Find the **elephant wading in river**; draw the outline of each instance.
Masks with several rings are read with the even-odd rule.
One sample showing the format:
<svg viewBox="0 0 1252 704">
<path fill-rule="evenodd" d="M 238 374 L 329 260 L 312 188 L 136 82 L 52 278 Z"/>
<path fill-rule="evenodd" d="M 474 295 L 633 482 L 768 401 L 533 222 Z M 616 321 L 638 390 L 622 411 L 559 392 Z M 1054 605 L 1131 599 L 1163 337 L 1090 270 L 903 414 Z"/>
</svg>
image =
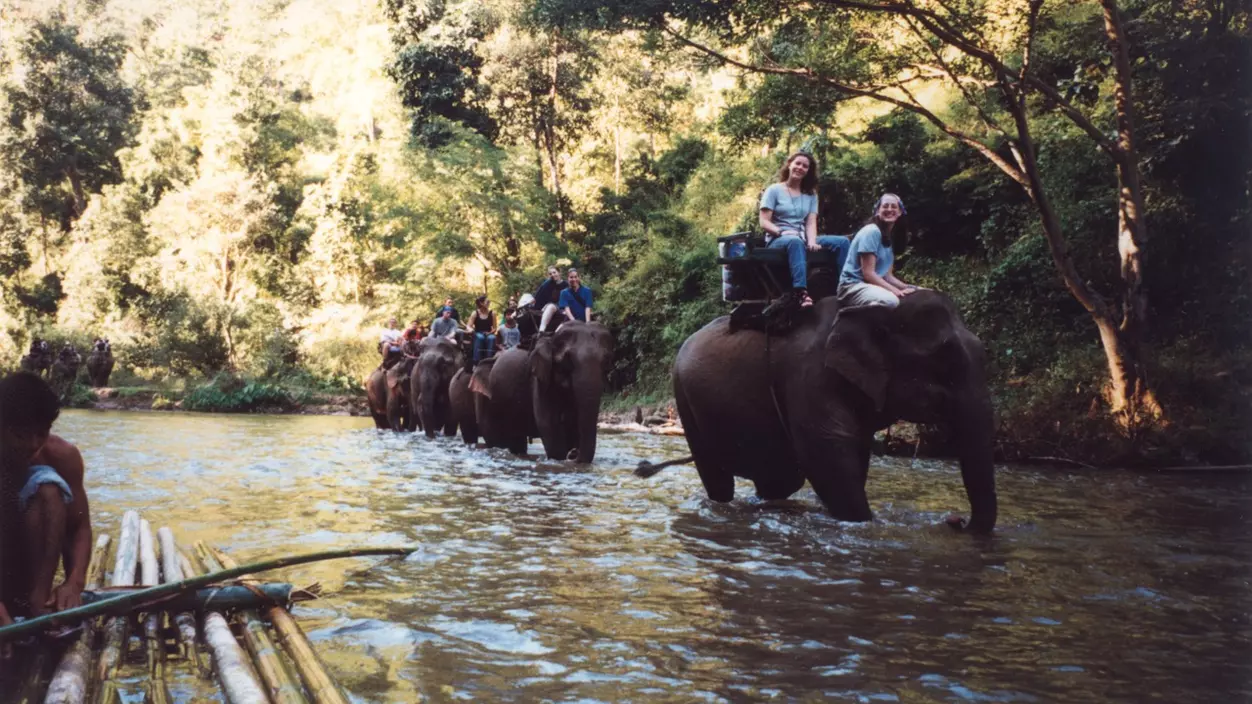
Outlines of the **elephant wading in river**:
<svg viewBox="0 0 1252 704">
<path fill-rule="evenodd" d="M 386 404 L 388 424 L 392 430 L 414 431 L 419 427 L 418 416 L 413 411 L 413 404 L 410 398 L 411 378 L 414 374 L 417 361 L 414 357 L 405 357 L 385 372 L 387 395 Z"/>
<path fill-rule="evenodd" d="M 457 370 L 464 365 L 463 355 L 455 343 L 441 337 L 426 337 L 419 346 L 417 367 L 411 375 L 410 398 L 414 417 L 419 418 L 427 436 L 432 439 L 439 428 L 447 436 L 455 435 L 457 422 L 453 414 L 450 396 L 450 383 Z"/>
<path fill-rule="evenodd" d="M 460 368 L 453 376 L 449 383 L 448 392 L 451 412 L 454 422 L 459 426 L 462 437 L 465 443 L 472 446 L 478 441 L 479 433 L 475 405 L 475 395 L 470 389 L 472 371 L 468 368 Z"/>
<path fill-rule="evenodd" d="M 530 437 L 537 435 L 531 397 L 530 352 L 518 348 L 512 348 L 481 362 L 475 367 L 469 387 L 474 394 L 478 429 L 488 447 L 502 447 L 517 455 L 526 454 Z"/>
<path fill-rule="evenodd" d="M 563 324 L 553 336 L 537 338 L 530 360 L 530 369 L 533 380 L 531 393 L 534 419 L 548 457 L 561 460 L 576 459 L 580 464 L 593 461 L 596 449 L 597 425 L 605 375 L 612 363 L 613 340 L 608 330 L 601 324 L 572 321 Z"/>
<path fill-rule="evenodd" d="M 998 516 L 992 457 L 992 410 L 984 368 L 984 345 L 965 327 L 953 302 L 946 295 L 924 290 L 904 297 L 896 309 L 877 306 L 852 308 L 840 313 L 836 298 L 823 298 L 813 307 L 814 322 L 797 326 L 787 335 L 770 338 L 755 330 L 728 331 L 728 317 L 717 319 L 689 338 L 678 352 L 672 373 L 676 402 L 696 468 L 710 498 L 722 502 L 733 499 L 735 476 L 752 480 L 761 499 L 783 499 L 800 489 L 806 480 L 832 515 L 841 520 L 866 521 L 873 519 L 865 491 L 872 434 L 897 420 L 950 425 L 955 434 L 964 486 L 971 505 L 970 530 L 991 532 Z"/>
</svg>

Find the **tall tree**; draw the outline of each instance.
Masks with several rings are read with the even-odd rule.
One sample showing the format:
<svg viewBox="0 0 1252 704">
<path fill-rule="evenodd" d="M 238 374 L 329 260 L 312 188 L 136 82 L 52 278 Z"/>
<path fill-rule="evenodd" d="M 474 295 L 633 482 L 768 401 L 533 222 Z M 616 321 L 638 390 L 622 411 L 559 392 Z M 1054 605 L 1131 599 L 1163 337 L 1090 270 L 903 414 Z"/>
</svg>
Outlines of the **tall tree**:
<svg viewBox="0 0 1252 704">
<path fill-rule="evenodd" d="M 27 204 L 45 217 L 59 223 L 66 232 L 86 208 L 87 196 L 106 184 L 119 182 L 122 177 L 117 151 L 131 143 L 137 127 L 133 118 L 141 100 L 119 75 L 127 46 L 120 35 L 108 34 L 87 40 L 57 12 L 45 19 L 35 22 L 18 43 L 2 88 L 8 105 L 0 138 L 0 162 L 17 174 L 27 191 Z"/>
</svg>

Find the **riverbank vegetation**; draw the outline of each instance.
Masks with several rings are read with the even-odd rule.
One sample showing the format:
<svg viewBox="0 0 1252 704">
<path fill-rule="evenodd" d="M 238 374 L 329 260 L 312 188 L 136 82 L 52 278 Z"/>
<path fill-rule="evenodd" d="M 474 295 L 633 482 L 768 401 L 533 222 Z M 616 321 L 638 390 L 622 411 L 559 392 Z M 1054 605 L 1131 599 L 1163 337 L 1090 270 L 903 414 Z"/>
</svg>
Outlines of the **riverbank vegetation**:
<svg viewBox="0 0 1252 704">
<path fill-rule="evenodd" d="M 906 243 L 896 249 L 905 278 L 948 291 L 987 346 L 1004 456 L 1060 456 L 1092 462 L 1236 463 L 1252 460 L 1249 188 L 1252 184 L 1248 7 L 1221 0 L 1181 5 L 1163 0 L 938 4 L 833 2 L 779 8 L 754 2 L 513 0 L 484 4 L 465 0 L 63 1 L 39 6 L 0 0 L 0 326 L 0 358 L 13 367 L 34 335 L 85 349 L 95 335 L 110 337 L 124 386 L 155 389 L 177 384 L 181 400 L 219 409 L 300 402 L 300 393 L 355 394 L 376 359 L 377 332 L 387 317 L 429 319 L 446 293 L 464 310 L 484 290 L 497 302 L 534 288 L 548 262 L 578 265 L 596 293 L 597 308 L 617 337 L 617 363 L 609 381 L 620 406 L 664 400 L 671 357 L 687 336 L 723 312 L 713 238 L 753 226 L 758 195 L 791 149 L 809 149 L 821 163 L 819 230 L 850 235 L 884 189 L 902 194 L 908 208 Z"/>
</svg>

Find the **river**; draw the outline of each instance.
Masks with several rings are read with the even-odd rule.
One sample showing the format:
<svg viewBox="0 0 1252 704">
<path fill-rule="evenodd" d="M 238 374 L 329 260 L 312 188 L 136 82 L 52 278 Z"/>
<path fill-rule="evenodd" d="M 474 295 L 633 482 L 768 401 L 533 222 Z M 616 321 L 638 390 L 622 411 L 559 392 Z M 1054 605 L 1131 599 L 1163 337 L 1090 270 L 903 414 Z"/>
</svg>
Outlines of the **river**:
<svg viewBox="0 0 1252 704">
<path fill-rule="evenodd" d="M 115 534 L 123 511 L 135 509 L 157 526 L 169 525 L 184 545 L 202 539 L 226 549 L 241 561 L 338 547 L 417 544 L 421 549 L 405 561 L 362 558 L 297 567 L 281 574 L 291 582 L 323 584 L 328 596 L 294 609 L 331 671 L 358 702 L 458 701 L 865 701 L 1106 701 L 1227 702 L 1252 698 L 1252 628 L 1249 617 L 1252 534 L 1248 529 L 1249 480 L 1242 476 L 1137 474 L 1004 468 L 999 472 L 1000 525 L 993 539 L 976 539 L 939 525 L 946 512 L 967 510 L 958 473 L 952 463 L 874 458 L 868 493 L 878 520 L 869 524 L 841 524 L 822 514 L 807 487 L 788 506 L 761 506 L 742 482 L 731 505 L 708 502 L 694 470 L 683 466 L 643 481 L 624 470 L 643 458 L 660 459 L 687 452 L 682 438 L 603 434 L 594 467 L 527 461 L 449 441 L 373 430 L 367 419 L 68 411 L 56 429 L 83 450 L 95 526 Z M 182 671 L 172 681 L 177 702 L 213 700 L 212 689 Z M 139 691 L 141 664 L 134 664 L 130 683 Z"/>
</svg>

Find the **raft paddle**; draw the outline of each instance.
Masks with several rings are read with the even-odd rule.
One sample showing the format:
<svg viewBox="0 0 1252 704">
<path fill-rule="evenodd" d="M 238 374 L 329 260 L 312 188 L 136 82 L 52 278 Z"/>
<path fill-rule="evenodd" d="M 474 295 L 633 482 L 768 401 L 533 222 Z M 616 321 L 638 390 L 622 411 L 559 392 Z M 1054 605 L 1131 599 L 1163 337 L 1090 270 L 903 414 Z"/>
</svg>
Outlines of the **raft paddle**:
<svg viewBox="0 0 1252 704">
<path fill-rule="evenodd" d="M 399 548 L 363 548 L 322 552 L 263 561 L 148 588 L 60 612 L 41 616 L 0 628 L 0 644 L 5 643 L 49 627 L 71 624 L 103 614 L 126 613 L 183 592 L 241 576 L 313 562 L 350 557 L 382 555 L 408 555 L 415 551 L 416 547 Z"/>
</svg>

